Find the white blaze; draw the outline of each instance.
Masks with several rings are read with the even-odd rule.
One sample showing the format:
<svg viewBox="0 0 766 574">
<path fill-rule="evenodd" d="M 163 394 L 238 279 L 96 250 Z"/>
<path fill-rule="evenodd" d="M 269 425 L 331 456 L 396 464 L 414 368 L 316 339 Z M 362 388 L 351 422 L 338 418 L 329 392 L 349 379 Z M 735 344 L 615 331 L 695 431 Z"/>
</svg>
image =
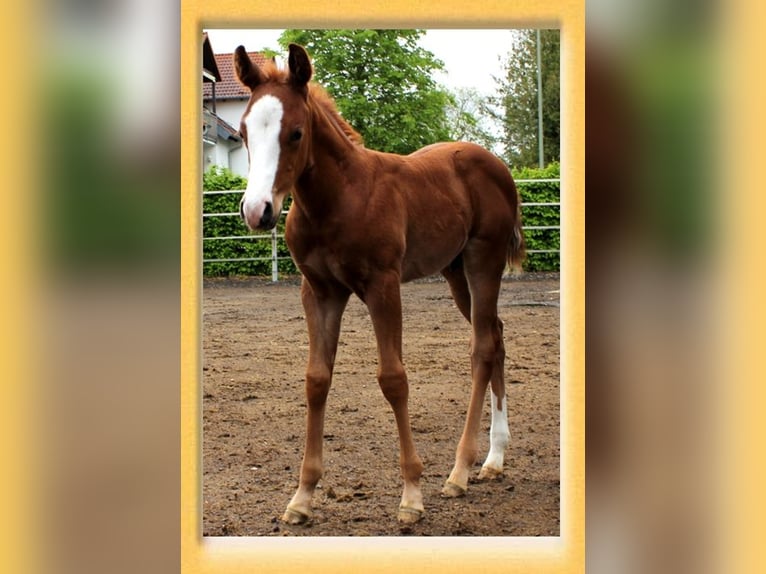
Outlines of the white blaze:
<svg viewBox="0 0 766 574">
<path fill-rule="evenodd" d="M 255 224 L 259 221 L 264 212 L 267 202 L 273 202 L 272 193 L 279 161 L 280 152 L 279 137 L 281 130 L 281 122 L 284 111 L 283 105 L 279 99 L 271 95 L 264 95 L 252 105 L 244 121 L 247 131 L 247 140 L 249 156 L 249 171 L 247 188 L 244 195 L 243 209 L 246 220 Z"/>
</svg>

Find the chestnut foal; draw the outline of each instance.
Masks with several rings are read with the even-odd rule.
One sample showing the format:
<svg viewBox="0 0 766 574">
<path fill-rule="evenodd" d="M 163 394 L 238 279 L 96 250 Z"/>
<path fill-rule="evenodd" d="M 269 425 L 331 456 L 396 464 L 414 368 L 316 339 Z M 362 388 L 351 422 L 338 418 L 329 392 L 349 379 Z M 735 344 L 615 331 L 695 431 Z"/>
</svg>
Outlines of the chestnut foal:
<svg viewBox="0 0 766 574">
<path fill-rule="evenodd" d="M 305 49 L 294 44 L 289 47 L 288 70 L 254 65 L 242 45 L 235 52 L 235 66 L 239 79 L 252 93 L 239 128 L 249 151 L 249 179 L 239 210 L 249 229 L 271 229 L 276 225 L 286 194 L 294 194 L 284 233 L 292 255 L 303 276 L 301 292 L 310 341 L 306 383 L 308 412 L 306 441 L 298 488 L 282 519 L 291 524 L 305 523 L 312 516 L 312 496 L 322 473 L 323 426 L 326 400 L 331 382 L 342 316 L 352 292 L 368 306 L 378 346 L 378 382 L 395 415 L 400 443 L 400 461 L 404 487 L 397 518 L 404 522 L 417 522 L 425 511 L 419 483 L 423 466 L 414 444 L 408 413 L 408 381 L 402 362 L 402 317 L 400 283 L 440 272 L 445 276 L 458 309 L 472 325 L 471 357 L 472 390 L 464 429 L 457 448 L 455 465 L 442 490 L 448 497 L 465 495 L 470 471 L 478 456 L 477 439 L 484 397 L 491 382 L 491 447 L 479 476 L 487 479 L 501 474 L 509 437 L 504 377 L 503 325 L 497 314 L 497 298 L 506 264 L 519 265 L 524 255 L 518 192 L 507 167 L 491 153 L 471 143 L 434 144 L 405 157 L 366 149 L 359 135 L 346 123 L 325 91 L 311 82 L 312 66 Z"/>
</svg>

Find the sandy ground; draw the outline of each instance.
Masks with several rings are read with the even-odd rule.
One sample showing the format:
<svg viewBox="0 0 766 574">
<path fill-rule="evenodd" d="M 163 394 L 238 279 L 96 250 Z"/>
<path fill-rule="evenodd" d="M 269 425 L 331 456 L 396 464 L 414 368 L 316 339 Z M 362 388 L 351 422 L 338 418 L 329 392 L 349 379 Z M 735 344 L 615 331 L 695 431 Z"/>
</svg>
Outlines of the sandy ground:
<svg viewBox="0 0 766 574">
<path fill-rule="evenodd" d="M 505 323 L 506 371 L 511 439 L 506 455 L 504 475 L 495 481 L 472 480 L 466 497 L 455 499 L 441 498 L 440 490 L 451 469 L 470 393 L 469 326 L 456 309 L 444 281 L 428 280 L 403 286 L 404 360 L 410 383 L 410 411 L 417 448 L 426 467 L 421 482 L 427 514 L 417 525 L 400 525 L 395 517 L 401 493 L 398 442 L 393 415 L 375 380 L 377 357 L 371 323 L 365 306 L 353 297 L 345 313 L 325 426 L 324 474 L 314 499 L 315 518 L 309 525 L 287 526 L 279 520 L 297 485 L 304 440 L 305 401 L 303 383 L 308 344 L 297 279 L 273 284 L 255 280 L 205 280 L 203 300 L 203 535 L 207 536 L 301 535 L 306 536 L 420 535 L 433 536 L 558 536 L 560 520 L 559 280 L 557 275 L 530 274 L 504 280 L 498 311 Z M 489 408 L 487 401 L 482 424 L 475 478 L 488 448 Z"/>
</svg>

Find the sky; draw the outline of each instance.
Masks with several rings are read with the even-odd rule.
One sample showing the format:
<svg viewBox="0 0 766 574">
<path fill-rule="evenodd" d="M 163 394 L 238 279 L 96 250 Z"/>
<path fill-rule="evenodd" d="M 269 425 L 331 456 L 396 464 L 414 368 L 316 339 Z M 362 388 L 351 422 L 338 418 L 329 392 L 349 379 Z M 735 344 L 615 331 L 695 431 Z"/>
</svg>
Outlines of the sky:
<svg viewBox="0 0 766 574">
<path fill-rule="evenodd" d="M 495 83 L 492 77 L 501 75 L 500 56 L 505 57 L 510 49 L 511 35 L 510 30 L 428 30 L 419 42 L 445 64 L 446 73 L 435 76 L 436 80 L 451 89 L 466 87 L 474 88 L 484 94 L 492 94 L 495 90 Z M 267 47 L 275 50 L 279 48 L 277 39 L 283 30 L 263 30 L 207 29 L 213 50 L 217 53 L 231 53 L 241 43 L 251 52 Z"/>
</svg>

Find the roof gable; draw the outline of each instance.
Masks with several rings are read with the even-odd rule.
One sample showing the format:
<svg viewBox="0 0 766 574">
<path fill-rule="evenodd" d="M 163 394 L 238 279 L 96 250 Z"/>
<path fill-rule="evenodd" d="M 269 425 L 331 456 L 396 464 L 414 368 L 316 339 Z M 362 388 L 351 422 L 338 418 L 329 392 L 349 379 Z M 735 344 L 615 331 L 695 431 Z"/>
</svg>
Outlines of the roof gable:
<svg viewBox="0 0 766 574">
<path fill-rule="evenodd" d="M 206 71 L 214 77 L 216 82 L 220 81 L 221 77 L 210 42 L 208 34 L 205 32 L 203 35 L 203 71 Z M 210 78 L 203 76 L 203 82 L 211 82 Z"/>
</svg>

